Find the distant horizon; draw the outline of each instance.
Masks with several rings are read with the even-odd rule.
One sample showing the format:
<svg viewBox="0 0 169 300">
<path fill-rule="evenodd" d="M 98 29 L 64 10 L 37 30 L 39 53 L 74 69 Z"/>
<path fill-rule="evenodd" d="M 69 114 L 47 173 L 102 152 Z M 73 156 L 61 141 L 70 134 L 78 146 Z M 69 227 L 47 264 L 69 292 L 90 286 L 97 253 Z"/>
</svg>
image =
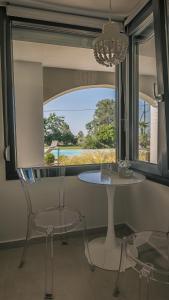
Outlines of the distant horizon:
<svg viewBox="0 0 169 300">
<path fill-rule="evenodd" d="M 56 113 L 56 115 L 60 117 L 64 117 L 65 122 L 69 125 L 71 132 L 76 136 L 79 131 L 83 131 L 84 135 L 88 134 L 85 126 L 88 122 L 92 121 L 94 113 L 96 109 L 96 105 L 100 100 L 107 99 L 115 100 L 115 88 L 98 88 L 86 88 L 78 90 L 72 91 L 63 95 L 57 97 L 51 100 L 51 101 L 44 105 L 43 110 L 43 114 L 46 119 L 52 113 Z"/>
</svg>

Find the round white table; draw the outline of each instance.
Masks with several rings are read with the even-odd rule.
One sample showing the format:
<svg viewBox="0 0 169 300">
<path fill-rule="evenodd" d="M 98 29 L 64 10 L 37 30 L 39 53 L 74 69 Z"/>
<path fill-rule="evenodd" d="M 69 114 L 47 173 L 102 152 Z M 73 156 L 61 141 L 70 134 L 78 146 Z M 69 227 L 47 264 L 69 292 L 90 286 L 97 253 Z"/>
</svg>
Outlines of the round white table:
<svg viewBox="0 0 169 300">
<path fill-rule="evenodd" d="M 133 184 L 137 184 L 143 182 L 146 178 L 142 175 L 134 172 L 131 178 L 123 178 L 119 177 L 117 173 L 108 174 L 104 174 L 99 171 L 90 171 L 88 172 L 84 172 L 78 175 L 80 180 L 89 183 L 101 185 L 105 185 L 107 193 L 108 201 L 108 224 L 107 233 L 106 237 L 97 238 L 89 242 L 89 251 L 91 260 L 94 265 L 103 269 L 110 270 L 118 270 L 119 266 L 121 249 L 120 241 L 116 238 L 114 228 L 114 203 L 115 193 L 116 187 L 121 186 L 125 186 Z M 131 244 L 130 250 L 133 256 L 137 257 L 137 249 Z M 132 263 L 131 261 L 127 261 L 125 267 L 126 268 L 130 267 Z M 85 250 L 85 254 L 89 262 L 90 262 L 88 255 L 88 251 Z"/>
</svg>

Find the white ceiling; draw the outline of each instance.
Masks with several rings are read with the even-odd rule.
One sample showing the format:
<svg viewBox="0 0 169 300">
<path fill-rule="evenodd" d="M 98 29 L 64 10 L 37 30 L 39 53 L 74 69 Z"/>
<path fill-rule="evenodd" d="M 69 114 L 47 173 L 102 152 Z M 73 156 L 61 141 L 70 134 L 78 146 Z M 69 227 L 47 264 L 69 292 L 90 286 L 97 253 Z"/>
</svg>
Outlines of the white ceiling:
<svg viewBox="0 0 169 300">
<path fill-rule="evenodd" d="M 38 3 L 52 4 L 62 5 L 76 8 L 93 10 L 110 12 L 109 11 L 109 0 L 85 0 L 42 0 Z M 133 10 L 138 3 L 142 1 L 138 0 L 128 0 L 130 1 L 122 0 L 113 0 L 111 1 L 112 7 L 112 12 L 116 14 L 117 13 L 128 15 L 129 14 L 131 10 Z M 33 1 L 36 2 L 36 1 L 37 0 Z"/>
<path fill-rule="evenodd" d="M 59 9 L 63 11 L 70 11 L 70 9 L 75 10 L 75 11 L 80 10 L 82 14 L 85 13 L 85 10 L 92 11 L 94 16 L 98 12 L 102 13 L 103 15 L 107 13 L 109 13 L 110 9 L 109 8 L 109 0 L 55 0 L 9 0 L 8 3 L 9 4 L 19 5 L 24 6 L 42 8 L 49 8 L 52 10 L 57 10 Z M 145 3 L 148 1 L 146 0 L 111 0 L 112 12 L 113 15 L 118 15 L 122 17 L 124 17 L 128 16 Z M 6 1 L 2 0 L 0 0 L 0 3 L 6 3 Z"/>
<path fill-rule="evenodd" d="M 47 44 L 18 41 L 14 41 L 14 60 L 20 60 L 37 62 L 41 62 L 43 66 L 84 70 L 111 71 L 110 69 L 98 64 L 95 60 L 91 49 L 79 48 L 66 46 Z M 47 9 L 71 12 L 75 11 L 76 13 L 80 12 L 86 14 L 87 10 L 91 16 L 91 11 L 94 15 L 98 15 L 98 11 L 104 15 L 109 12 L 109 0 L 61 0 L 9 0 L 8 3 L 13 4 Z M 111 0 L 112 10 L 112 14 L 117 16 L 118 15 L 122 17 L 130 15 L 136 10 L 148 1 L 146 0 Z M 140 51 L 142 56 L 141 60 L 140 69 L 141 74 L 153 75 L 155 71 L 154 67 L 155 61 L 153 57 L 152 44 L 148 43 L 146 46 L 146 51 Z M 4 1 L 0 0 L 0 3 Z"/>
<path fill-rule="evenodd" d="M 18 41 L 13 41 L 13 46 L 14 44 L 13 50 L 14 60 L 18 60 L 34 62 L 40 62 L 43 66 L 63 68 L 72 69 L 85 70 L 102 71 L 106 71 L 110 72 L 114 70 L 113 66 L 111 69 L 98 64 L 94 59 L 93 50 L 84 48 L 71 47 L 56 45 L 37 43 Z"/>
<path fill-rule="evenodd" d="M 44 66 L 61 68 L 83 70 L 100 71 L 109 72 L 114 71 L 114 67 L 110 68 L 105 67 L 99 64 L 95 61 L 92 49 L 81 48 L 64 46 L 48 44 L 36 43 L 21 41 L 13 41 L 13 48 L 14 60 L 18 60 L 34 62 L 40 62 Z M 152 55 L 150 55 L 150 50 L 147 54 L 146 47 L 145 47 L 140 56 L 139 73 L 143 75 L 156 75 L 156 66 L 155 57 Z M 153 48 L 152 51 L 153 54 Z"/>
</svg>

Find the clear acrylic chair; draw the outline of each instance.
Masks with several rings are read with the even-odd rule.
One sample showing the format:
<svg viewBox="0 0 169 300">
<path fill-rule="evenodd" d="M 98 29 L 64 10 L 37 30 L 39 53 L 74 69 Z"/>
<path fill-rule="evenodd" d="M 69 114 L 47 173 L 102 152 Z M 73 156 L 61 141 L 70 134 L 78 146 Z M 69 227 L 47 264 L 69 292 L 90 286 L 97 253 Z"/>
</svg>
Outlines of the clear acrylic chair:
<svg viewBox="0 0 169 300">
<path fill-rule="evenodd" d="M 146 300 L 153 299 L 153 296 L 151 299 L 151 287 L 153 282 L 161 284 L 169 285 L 169 232 L 155 231 L 144 231 L 135 233 L 123 238 L 121 245 L 121 256 L 119 268 L 117 275 L 113 296 L 117 297 L 120 293 L 119 285 L 120 277 L 121 272 L 126 270 L 126 265 L 125 267 L 126 260 L 130 260 L 132 267 L 138 274 L 139 283 L 138 294 L 138 299 L 141 300 L 141 299 Z M 133 256 L 130 251 L 130 246 L 132 243 L 137 249 L 137 256 Z"/>
<path fill-rule="evenodd" d="M 74 230 L 80 225 L 82 225 L 83 231 L 83 235 L 86 248 L 88 252 L 88 256 L 90 257 L 88 242 L 86 234 L 86 224 L 85 217 L 81 215 L 79 211 L 72 209 L 65 205 L 64 196 L 64 185 L 65 167 L 58 167 L 57 172 L 58 170 L 57 178 L 59 189 L 58 193 L 59 195 L 55 206 L 42 209 L 34 211 L 31 197 L 30 190 L 32 184 L 37 184 L 41 181 L 41 177 L 45 177 L 49 175 L 47 168 L 45 173 L 45 171 L 39 168 L 18 168 L 17 171 L 25 196 L 27 205 L 27 227 L 26 238 L 19 266 L 19 268 L 22 268 L 25 262 L 26 254 L 28 246 L 28 243 L 32 236 L 32 232 L 37 232 L 43 234 L 46 240 L 45 263 L 45 299 L 53 299 L 54 268 L 54 264 L 53 259 L 54 255 L 53 250 L 53 241 L 54 235 L 61 235 L 61 236 Z M 91 268 L 92 266 L 92 260 L 91 262 Z"/>
</svg>

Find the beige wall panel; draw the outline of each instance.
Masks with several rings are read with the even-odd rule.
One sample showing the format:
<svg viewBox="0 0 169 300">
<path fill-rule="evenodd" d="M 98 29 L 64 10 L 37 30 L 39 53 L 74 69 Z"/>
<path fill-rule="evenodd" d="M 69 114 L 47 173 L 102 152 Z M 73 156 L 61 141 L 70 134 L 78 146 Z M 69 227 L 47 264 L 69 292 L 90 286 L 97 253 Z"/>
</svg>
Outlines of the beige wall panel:
<svg viewBox="0 0 169 300">
<path fill-rule="evenodd" d="M 39 63 L 35 63 L 19 61 L 16 61 L 14 65 L 14 72 L 15 94 L 16 125 L 16 131 L 17 153 L 17 166 L 28 167 L 36 165 L 41 165 L 43 162 L 44 143 L 43 124 L 43 82 L 42 65 Z"/>
<path fill-rule="evenodd" d="M 44 101 L 45 101 L 59 94 L 69 90 L 90 85 L 115 85 L 115 73 L 111 72 L 84 71 L 67 69 L 52 68 L 50 67 L 44 67 L 43 75 L 44 77 L 44 91 L 43 89 L 44 97 Z"/>
</svg>

